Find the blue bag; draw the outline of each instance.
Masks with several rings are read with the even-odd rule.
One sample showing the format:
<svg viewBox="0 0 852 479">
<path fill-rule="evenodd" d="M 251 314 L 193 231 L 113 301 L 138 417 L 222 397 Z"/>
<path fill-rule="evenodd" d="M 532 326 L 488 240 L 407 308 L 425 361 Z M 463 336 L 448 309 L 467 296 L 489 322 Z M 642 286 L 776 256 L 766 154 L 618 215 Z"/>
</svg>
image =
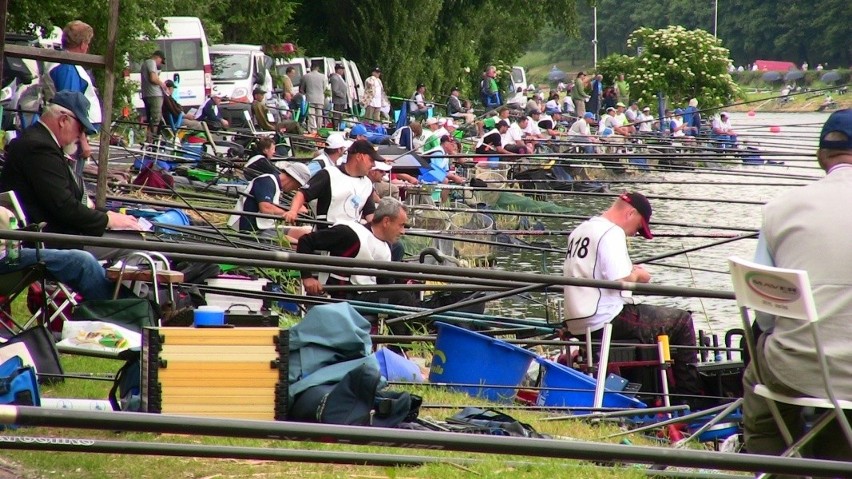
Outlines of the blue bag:
<svg viewBox="0 0 852 479">
<path fill-rule="evenodd" d="M 40 406 L 40 399 L 37 378 L 34 368 L 31 366 L 24 366 L 23 361 L 20 356 L 14 356 L 0 365 L 0 404 L 9 405 L 36 406 Z"/>
</svg>

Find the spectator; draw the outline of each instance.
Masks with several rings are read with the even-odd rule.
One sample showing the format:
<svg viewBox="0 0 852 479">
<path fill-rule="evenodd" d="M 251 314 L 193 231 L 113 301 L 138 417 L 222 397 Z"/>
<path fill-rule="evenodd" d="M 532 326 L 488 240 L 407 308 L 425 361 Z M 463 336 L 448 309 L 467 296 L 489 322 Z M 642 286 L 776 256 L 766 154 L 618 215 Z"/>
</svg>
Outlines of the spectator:
<svg viewBox="0 0 852 479">
<path fill-rule="evenodd" d="M 585 73 L 581 71 L 577 75 L 574 82 L 574 86 L 571 92 L 571 97 L 574 104 L 574 110 L 577 115 L 582 117 L 586 111 L 585 108 L 585 103 L 589 100 L 589 96 L 585 92 L 585 86 L 587 82 L 587 77 Z"/>
<path fill-rule="evenodd" d="M 415 120 L 422 120 L 428 116 L 431 106 L 426 103 L 425 97 L 426 85 L 421 83 L 417 87 L 415 91 L 412 95 L 409 101 L 409 111 Z"/>
<path fill-rule="evenodd" d="M 448 115 L 453 118 L 462 120 L 467 124 L 473 124 L 476 118 L 471 109 L 463 106 L 459 97 L 460 92 L 458 87 L 453 87 L 451 90 L 447 105 Z"/>
</svg>

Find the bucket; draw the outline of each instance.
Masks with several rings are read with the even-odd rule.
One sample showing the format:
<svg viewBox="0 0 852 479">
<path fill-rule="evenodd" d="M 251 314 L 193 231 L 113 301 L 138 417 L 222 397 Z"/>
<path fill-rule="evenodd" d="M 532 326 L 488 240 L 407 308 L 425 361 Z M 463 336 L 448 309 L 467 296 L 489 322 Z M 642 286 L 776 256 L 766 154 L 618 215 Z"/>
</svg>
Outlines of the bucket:
<svg viewBox="0 0 852 479">
<path fill-rule="evenodd" d="M 536 355 L 529 351 L 502 341 L 449 324 L 437 322 L 437 338 L 428 381 L 435 383 L 449 383 L 503 386 L 511 386 L 507 388 L 495 388 L 468 386 L 451 386 L 452 389 L 477 397 L 481 397 L 495 402 L 511 402 L 516 394 L 515 388 L 519 386 Z"/>
<path fill-rule="evenodd" d="M 699 435 L 698 442 L 706 442 L 725 439 L 740 432 L 742 420 L 742 412 L 738 409 L 723 418 L 716 424 Z M 688 429 L 690 433 L 694 433 L 716 416 L 708 416 L 693 422 L 688 425 Z"/>
<path fill-rule="evenodd" d="M 585 406 L 592 407 L 594 403 L 594 392 L 596 380 L 587 375 L 563 365 L 540 358 L 535 358 L 541 367 L 541 389 L 536 405 L 543 406 L 572 407 Z M 604 391 L 603 407 L 618 408 L 643 408 L 647 407 L 644 403 L 636 399 L 617 393 Z M 569 391 L 547 389 L 553 388 L 576 389 Z"/>
<path fill-rule="evenodd" d="M 176 209 L 169 209 L 164 212 L 152 218 L 151 221 L 155 223 L 168 224 L 182 226 L 188 226 L 191 224 L 188 216 L 182 210 Z M 163 228 L 160 230 L 165 233 L 178 234 L 175 231 Z"/>
<path fill-rule="evenodd" d="M 216 327 L 225 325 L 225 312 L 221 307 L 204 305 L 206 306 L 201 306 L 194 311 L 194 327 L 208 327 L 212 326 Z"/>
</svg>

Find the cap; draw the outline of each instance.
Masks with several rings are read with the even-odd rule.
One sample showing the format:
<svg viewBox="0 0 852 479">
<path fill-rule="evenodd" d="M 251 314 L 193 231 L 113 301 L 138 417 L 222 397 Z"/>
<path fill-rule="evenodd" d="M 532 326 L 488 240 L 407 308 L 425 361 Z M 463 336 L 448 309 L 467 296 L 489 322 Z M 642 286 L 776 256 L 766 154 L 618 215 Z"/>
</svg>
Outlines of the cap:
<svg viewBox="0 0 852 479">
<path fill-rule="evenodd" d="M 509 123 L 504 120 L 500 120 L 502 121 L 497 122 L 495 126 L 495 128 L 507 127 L 507 128 L 509 127 Z"/>
<path fill-rule="evenodd" d="M 335 71 L 340 70 L 344 70 L 345 68 L 343 64 L 338 63 L 337 65 L 336 63 L 334 69 Z"/>
<path fill-rule="evenodd" d="M 445 128 L 446 127 L 455 128 L 456 126 L 452 118 L 447 118 L 443 119 Z"/>
<path fill-rule="evenodd" d="M 852 149 L 852 109 L 844 109 L 833 112 L 825 123 L 820 134 L 819 148 L 835 150 L 841 150 Z M 846 140 L 826 140 L 825 137 L 830 133 L 836 133 L 846 134 Z"/>
<path fill-rule="evenodd" d="M 425 88 L 426 85 L 422 83 L 420 83 L 417 85 L 417 89 L 424 88 Z"/>
<path fill-rule="evenodd" d="M 384 162 L 385 160 L 376 150 L 370 142 L 366 140 L 355 140 L 352 144 L 348 149 L 348 155 L 359 154 L 357 153 L 365 154 L 369 155 L 374 162 Z"/>
<path fill-rule="evenodd" d="M 311 176 L 309 168 L 305 164 L 297 162 L 287 162 L 282 166 L 281 171 L 285 173 L 294 179 L 301 185 L 303 185 L 307 183 Z"/>
<path fill-rule="evenodd" d="M 378 72 L 381 73 L 382 71 L 380 67 L 376 66 L 372 71 L 374 72 Z"/>
<path fill-rule="evenodd" d="M 452 92 L 455 91 L 460 91 L 459 87 L 455 86 L 453 86 L 450 91 Z"/>
<path fill-rule="evenodd" d="M 374 165 L 372 169 L 375 170 L 384 171 L 382 172 L 387 172 L 391 171 L 392 167 L 393 166 L 385 161 L 380 161 L 376 160 Z"/>
<path fill-rule="evenodd" d="M 646 106 L 647 107 L 644 107 L 642 111 L 649 111 L 651 110 L 650 107 Z"/>
<path fill-rule="evenodd" d="M 676 110 L 675 108 L 674 114 L 677 116 L 681 116 L 683 114 L 683 110 L 679 108 L 677 108 Z"/>
<path fill-rule="evenodd" d="M 261 87 L 256 87 L 253 91 L 253 95 L 258 94 L 264 94 L 267 92 Z"/>
<path fill-rule="evenodd" d="M 437 119 L 439 120 L 437 121 L 440 126 L 446 126 L 447 122 L 447 118 L 444 118 L 442 117 Z"/>
<path fill-rule="evenodd" d="M 615 108 L 611 106 L 606 108 L 606 112 L 613 111 L 615 111 Z"/>
<path fill-rule="evenodd" d="M 425 123 L 427 125 L 434 125 L 438 123 L 438 118 L 436 117 L 431 117 L 427 119 Z"/>
<path fill-rule="evenodd" d="M 617 104 L 616 102 L 616 107 L 625 107 L 625 104 L 622 102 L 618 102 Z"/>
<path fill-rule="evenodd" d="M 537 109 L 534 109 L 529 112 L 530 116 L 535 115 L 540 115 L 541 113 L 541 111 Z"/>
<path fill-rule="evenodd" d="M 650 230 L 650 226 L 649 226 L 652 213 L 652 209 L 650 204 L 646 197 L 640 193 L 632 192 L 628 193 L 624 193 L 619 196 L 619 199 L 626 202 L 635 208 L 643 218 L 642 225 L 639 232 L 645 239 L 652 239 L 653 235 Z"/>
<path fill-rule="evenodd" d="M 586 112 L 583 117 L 585 119 L 594 119 L 595 117 L 594 113 L 590 112 Z"/>
<path fill-rule="evenodd" d="M 367 130 L 365 126 L 361 124 L 356 124 L 356 125 L 352 127 L 349 134 L 350 138 L 354 138 L 358 136 L 364 136 L 368 134 Z"/>
<path fill-rule="evenodd" d="M 345 139 L 342 133 L 335 132 L 330 134 L 326 140 L 326 144 L 325 148 L 331 149 L 348 148 L 352 142 Z"/>
<path fill-rule="evenodd" d="M 725 117 L 730 117 L 730 114 L 727 112 L 721 112 L 720 115 L 720 117 L 724 116 Z"/>
<path fill-rule="evenodd" d="M 76 91 L 64 90 L 56 93 L 51 102 L 72 112 L 75 117 L 81 124 L 86 134 L 91 135 L 96 133 L 97 129 L 93 126 L 88 117 L 88 112 L 90 108 L 90 101 L 81 93 Z"/>
<path fill-rule="evenodd" d="M 168 88 L 173 88 L 176 86 L 173 80 L 166 80 L 165 82 L 165 86 Z"/>
<path fill-rule="evenodd" d="M 166 59 L 165 55 L 162 50 L 157 50 L 153 52 L 152 56 L 159 56 L 165 64 Z"/>
</svg>

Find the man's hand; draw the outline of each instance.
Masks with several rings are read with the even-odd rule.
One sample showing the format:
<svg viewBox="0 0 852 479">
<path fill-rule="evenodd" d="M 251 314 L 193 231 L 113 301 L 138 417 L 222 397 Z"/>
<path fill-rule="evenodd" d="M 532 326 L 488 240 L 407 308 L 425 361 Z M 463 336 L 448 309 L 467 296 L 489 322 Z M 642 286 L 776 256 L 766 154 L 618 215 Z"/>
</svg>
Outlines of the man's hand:
<svg viewBox="0 0 852 479">
<path fill-rule="evenodd" d="M 142 227 L 136 218 L 132 216 L 111 211 L 107 211 L 108 220 L 107 229 L 114 230 L 125 230 L 142 231 Z"/>
<path fill-rule="evenodd" d="M 634 265 L 632 271 L 631 276 L 635 277 L 635 282 L 646 283 L 650 282 L 651 276 L 649 272 L 645 270 L 643 266 L 639 265 Z"/>
<path fill-rule="evenodd" d="M 291 210 L 286 212 L 283 216 L 284 220 L 289 224 L 294 224 L 298 216 L 298 212 L 292 209 Z"/>
<path fill-rule="evenodd" d="M 320 295 L 324 293 L 323 288 L 320 282 L 316 278 L 311 277 L 302 279 L 302 284 L 304 289 L 307 294 L 312 295 Z"/>
</svg>

